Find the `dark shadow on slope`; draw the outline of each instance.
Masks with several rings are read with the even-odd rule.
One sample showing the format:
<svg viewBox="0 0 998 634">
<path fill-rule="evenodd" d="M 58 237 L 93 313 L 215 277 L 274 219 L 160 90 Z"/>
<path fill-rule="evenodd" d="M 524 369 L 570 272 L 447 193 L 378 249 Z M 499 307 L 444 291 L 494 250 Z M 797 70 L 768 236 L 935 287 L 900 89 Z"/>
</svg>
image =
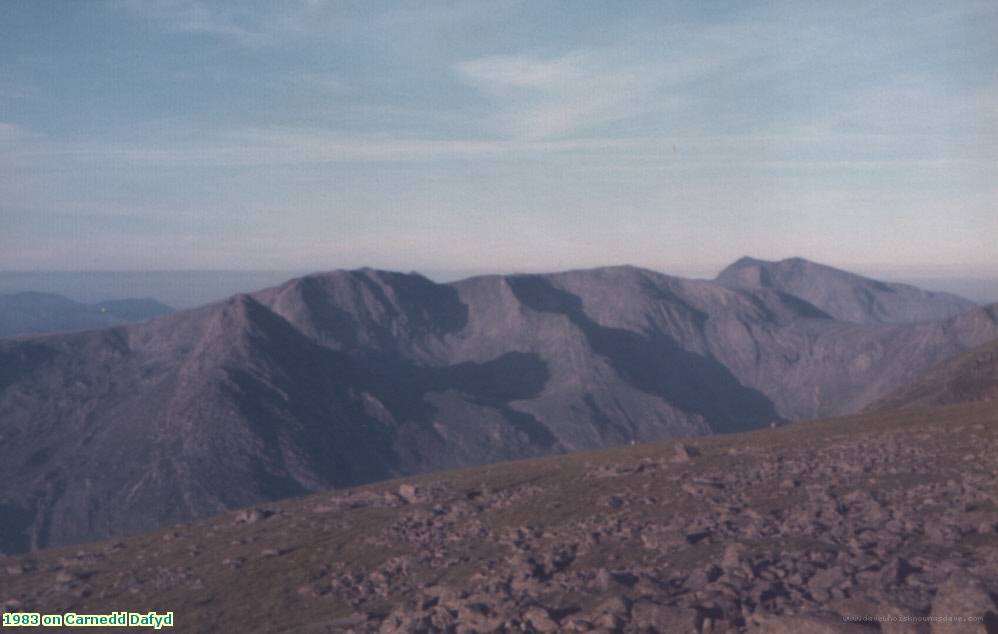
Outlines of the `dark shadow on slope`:
<svg viewBox="0 0 998 634">
<path fill-rule="evenodd" d="M 307 276 L 298 281 L 301 299 L 317 330 L 320 340 L 325 342 L 333 341 L 346 348 L 357 347 L 359 323 L 355 317 L 335 304 L 331 295 L 323 285 L 322 279 L 317 276 Z"/>
<path fill-rule="evenodd" d="M 540 394 L 550 376 L 546 363 L 536 354 L 511 352 L 484 363 L 467 362 L 440 368 L 424 368 L 419 371 L 425 374 L 429 391 L 456 390 L 477 403 L 497 409 L 512 426 L 527 434 L 531 442 L 543 448 L 551 448 L 557 440 L 547 427 L 530 414 L 515 410 L 508 404 L 512 401 L 530 399 Z"/>
<path fill-rule="evenodd" d="M 385 351 L 395 351 L 399 349 L 400 338 L 416 340 L 426 336 L 440 336 L 462 330 L 468 322 L 468 308 L 460 299 L 456 290 L 448 286 L 437 284 L 419 275 L 364 270 L 325 276 L 307 276 L 296 282 L 301 296 L 321 343 L 335 342 L 344 350 L 357 350 L 373 346 Z M 353 296 L 352 300 L 357 302 L 353 312 L 343 309 L 331 285 L 338 286 L 339 290 Z"/>
<path fill-rule="evenodd" d="M 359 378 L 362 382 L 366 374 L 349 356 L 314 343 L 285 320 L 247 296 L 240 308 L 246 312 L 246 330 L 243 334 L 249 346 L 230 345 L 233 350 L 245 349 L 246 359 L 239 355 L 227 363 L 228 382 L 222 387 L 227 391 L 260 442 L 264 459 L 250 466 L 254 481 L 268 496 L 285 497 L 303 492 L 301 485 L 289 471 L 285 456 L 291 455 L 308 464 L 317 475 L 334 486 L 344 486 L 390 477 L 394 474 L 397 461 L 391 450 L 392 432 L 381 425 L 371 424 L 350 389 Z"/>
<path fill-rule="evenodd" d="M 374 420 L 364 406 L 362 395 L 365 391 L 382 403 L 396 422 L 415 422 L 431 435 L 438 437 L 433 425 L 439 410 L 426 399 L 429 393 L 454 390 L 473 403 L 497 410 L 513 428 L 520 429 L 540 448 L 549 448 L 557 441 L 547 428 L 531 415 L 514 410 L 509 403 L 540 394 L 549 377 L 547 366 L 536 354 L 510 353 L 484 363 L 469 362 L 443 367 L 421 366 L 394 355 L 360 356 L 326 348 L 309 340 L 282 318 L 250 299 L 244 304 L 252 326 L 249 336 L 253 373 L 236 364 L 230 370 L 230 384 L 239 407 L 269 452 L 272 478 L 254 478 L 270 492 L 293 496 L 296 483 L 280 466 L 285 462 L 280 447 L 297 446 L 306 451 L 315 470 L 337 487 L 396 476 L 400 465 L 398 456 L 393 451 L 396 430 L 392 421 Z M 292 428 L 274 423 L 282 419 L 292 423 Z"/>
<path fill-rule="evenodd" d="M 834 320 L 832 316 L 810 303 L 802 299 L 784 292 L 770 289 L 766 291 L 775 294 L 784 305 L 792 309 L 797 317 L 830 320 Z M 749 298 L 752 303 L 763 313 L 766 321 L 780 323 L 781 319 L 766 303 L 761 297 L 751 292 L 746 292 L 744 296 Z"/>
<path fill-rule="evenodd" d="M 394 412 L 404 418 L 424 424 L 428 430 L 432 430 L 432 422 L 438 410 L 426 400 L 428 394 L 435 392 L 455 391 L 475 404 L 494 409 L 500 413 L 511 426 L 527 434 L 531 442 L 546 450 L 558 441 L 547 427 L 530 414 L 513 409 L 510 402 L 533 398 L 542 392 L 550 376 L 546 363 L 536 354 L 511 352 L 486 362 L 466 362 L 448 366 L 422 366 L 397 358 L 364 359 L 369 372 L 368 388 Z"/>
<path fill-rule="evenodd" d="M 708 314 L 692 305 L 670 289 L 655 284 L 646 277 L 642 279 L 641 286 L 643 292 L 650 297 L 661 302 L 680 307 L 683 311 L 689 315 L 698 327 L 702 327 L 708 320 Z"/>
<path fill-rule="evenodd" d="M 512 352 L 483 363 L 466 362 L 438 368 L 425 368 L 420 371 L 426 375 L 429 389 L 436 391 L 447 389 L 454 389 L 474 398 L 478 402 L 491 405 L 533 398 L 540 393 L 549 377 L 547 366 L 537 354 Z"/>
<path fill-rule="evenodd" d="M 21 379 L 57 355 L 56 351 L 49 346 L 31 341 L 24 341 L 12 340 L 8 342 L 0 340 L 0 391 Z"/>
<path fill-rule="evenodd" d="M 384 272 L 379 274 L 382 281 L 393 290 L 400 307 L 406 315 L 410 325 L 416 328 L 415 334 L 431 333 L 441 335 L 460 331 L 467 325 L 469 312 L 468 307 L 461 301 L 455 288 L 445 285 L 437 284 L 419 274 L 406 274 L 390 272 Z"/>
<path fill-rule="evenodd" d="M 702 415 L 716 432 L 733 432 L 760 427 L 779 418 L 771 401 L 759 392 L 741 385 L 728 369 L 716 360 L 684 350 L 667 334 L 656 331 L 644 334 L 617 328 L 604 327 L 590 319 L 583 309 L 582 300 L 576 295 L 555 287 L 544 277 L 525 275 L 508 277 L 508 282 L 515 295 L 523 304 L 536 311 L 565 315 L 583 332 L 593 350 L 607 359 L 619 374 L 637 388 L 659 397 L 685 411 Z"/>
<path fill-rule="evenodd" d="M 0 554 L 12 554 L 26 552 L 31 546 L 29 531 L 35 520 L 35 513 L 33 509 L 22 506 L 10 501 L 0 501 Z"/>
</svg>

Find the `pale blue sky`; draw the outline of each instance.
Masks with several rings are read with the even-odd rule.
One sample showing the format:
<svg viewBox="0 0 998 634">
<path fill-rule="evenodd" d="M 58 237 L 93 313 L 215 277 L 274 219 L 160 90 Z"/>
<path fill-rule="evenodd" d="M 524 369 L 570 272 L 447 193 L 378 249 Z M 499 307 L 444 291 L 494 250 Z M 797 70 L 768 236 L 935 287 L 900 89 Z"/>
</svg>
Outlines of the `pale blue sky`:
<svg viewBox="0 0 998 634">
<path fill-rule="evenodd" d="M 365 266 L 421 271 L 550 270 L 625 262 L 680 274 L 710 274 L 743 254 L 772 259 L 798 255 L 876 275 L 989 275 L 998 269 L 998 5 L 994 2 L 520 2 L 390 3 L 325 1 L 230 3 L 189 0 L 7 1 L 0 3 L 0 269 L 324 269 Z"/>
</svg>

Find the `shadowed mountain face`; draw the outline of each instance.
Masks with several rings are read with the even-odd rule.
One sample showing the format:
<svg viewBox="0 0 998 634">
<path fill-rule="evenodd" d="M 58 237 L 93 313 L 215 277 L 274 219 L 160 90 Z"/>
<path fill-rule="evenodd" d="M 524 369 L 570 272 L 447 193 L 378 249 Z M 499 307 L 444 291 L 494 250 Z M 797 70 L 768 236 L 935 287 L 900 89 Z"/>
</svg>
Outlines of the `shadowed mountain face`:
<svg viewBox="0 0 998 634">
<path fill-rule="evenodd" d="M 547 275 L 493 276 L 440 285 L 419 276 L 366 270 L 313 275 L 249 295 L 146 322 L 97 331 L 0 341 L 0 505 L 3 511 L 0 550 L 17 551 L 137 532 L 262 501 L 406 474 L 641 441 L 753 429 L 780 419 L 801 419 L 856 411 L 949 356 L 998 337 L 998 310 L 979 308 L 945 321 L 911 324 L 863 324 L 838 321 L 805 300 L 770 288 L 749 288 L 675 278 L 628 266 Z"/>
<path fill-rule="evenodd" d="M 771 288 L 800 298 L 814 305 L 836 319 L 860 323 L 903 323 L 944 319 L 968 311 L 976 306 L 973 302 L 948 293 L 930 292 L 909 285 L 881 282 L 798 258 L 772 262 L 744 257 L 722 271 L 716 280 L 724 285 L 754 288 Z"/>
<path fill-rule="evenodd" d="M 70 331 L 104 328 L 123 323 L 145 320 L 171 313 L 172 309 L 151 298 L 110 300 L 93 304 L 79 303 L 57 294 L 29 292 L 0 295 L 0 338 L 51 332 Z"/>
<path fill-rule="evenodd" d="M 645 334 L 622 328 L 605 327 L 594 321 L 585 313 L 581 298 L 556 287 L 542 276 L 515 276 L 506 280 L 514 295 L 524 306 L 537 312 L 565 316 L 584 337 L 588 348 L 607 362 L 621 378 L 640 390 L 674 405 L 682 411 L 699 415 L 709 422 L 714 432 L 739 431 L 741 426 L 774 420 L 777 416 L 772 402 L 759 392 L 742 386 L 726 367 L 713 358 L 684 350 L 668 333 L 657 329 Z M 724 399 L 716 398 L 718 394 L 726 394 Z"/>
</svg>

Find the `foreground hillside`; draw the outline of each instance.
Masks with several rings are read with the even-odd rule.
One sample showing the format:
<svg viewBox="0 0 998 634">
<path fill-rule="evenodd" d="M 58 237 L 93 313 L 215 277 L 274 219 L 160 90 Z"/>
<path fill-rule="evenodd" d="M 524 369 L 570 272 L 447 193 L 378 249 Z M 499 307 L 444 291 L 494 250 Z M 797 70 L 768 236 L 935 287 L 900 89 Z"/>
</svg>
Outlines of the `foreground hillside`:
<svg viewBox="0 0 998 634">
<path fill-rule="evenodd" d="M 857 323 L 835 319 L 798 296 L 767 288 L 731 287 L 710 281 L 681 279 L 629 266 L 541 275 L 488 276 L 439 285 L 421 276 L 364 269 L 306 276 L 269 289 L 143 323 L 78 333 L 0 341 L 0 514 L 0 552 L 11 553 L 143 532 L 261 502 L 424 472 L 658 440 L 756 429 L 778 421 L 853 413 L 946 358 L 998 337 L 998 306 L 980 307 L 938 322 Z M 926 306 L 938 306 L 939 298 L 925 297 Z"/>
<path fill-rule="evenodd" d="M 976 618 L 978 623 L 933 623 L 931 632 L 994 632 L 998 614 L 990 595 L 998 591 L 998 412 L 994 403 L 970 404 L 868 415 L 753 432 L 515 462 L 316 495 L 253 508 L 135 538 L 7 558 L 0 565 L 4 610 L 95 613 L 116 610 L 174 612 L 178 632 L 518 632 L 587 631 L 612 632 L 929 632 L 927 622 L 846 623 L 843 617 Z"/>
</svg>

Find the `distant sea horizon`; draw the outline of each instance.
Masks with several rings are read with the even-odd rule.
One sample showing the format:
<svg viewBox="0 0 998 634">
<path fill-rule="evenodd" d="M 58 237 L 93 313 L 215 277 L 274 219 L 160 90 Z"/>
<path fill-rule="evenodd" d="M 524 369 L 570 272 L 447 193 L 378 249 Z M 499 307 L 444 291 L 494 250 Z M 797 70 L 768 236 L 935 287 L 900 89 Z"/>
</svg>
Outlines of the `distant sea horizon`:
<svg viewBox="0 0 998 634">
<path fill-rule="evenodd" d="M 280 284 L 290 279 L 314 272 L 307 270 L 201 270 L 119 271 L 103 270 L 99 271 L 0 271 L 0 294 L 23 292 L 37 292 L 58 294 L 80 302 L 91 303 L 113 299 L 151 297 L 175 309 L 187 309 L 217 301 L 238 293 L 255 291 Z M 926 290 L 954 293 L 983 305 L 998 303 L 998 277 L 922 276 L 886 276 L 874 276 L 883 281 L 910 284 Z M 434 281 L 447 282 L 490 273 L 509 273 L 504 271 L 454 270 L 417 271 Z M 710 280 L 714 275 L 663 272 L 667 274 Z"/>
</svg>

